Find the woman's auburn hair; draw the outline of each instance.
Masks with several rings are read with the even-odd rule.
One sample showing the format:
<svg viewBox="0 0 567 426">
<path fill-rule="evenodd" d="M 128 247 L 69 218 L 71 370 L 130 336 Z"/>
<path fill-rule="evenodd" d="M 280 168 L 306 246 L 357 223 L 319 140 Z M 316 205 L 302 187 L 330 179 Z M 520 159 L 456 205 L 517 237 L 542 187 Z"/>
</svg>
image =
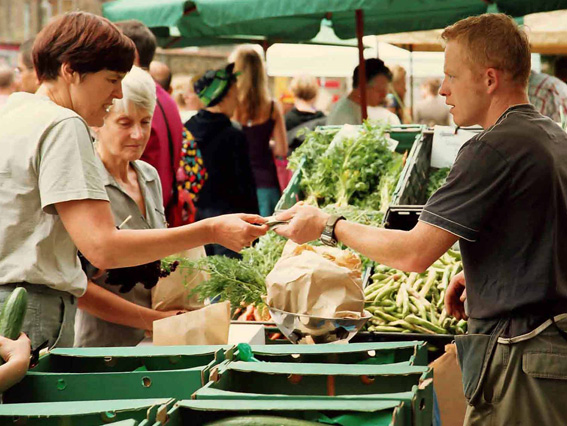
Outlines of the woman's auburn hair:
<svg viewBox="0 0 567 426">
<path fill-rule="evenodd" d="M 245 45 L 236 49 L 234 55 L 235 71 L 242 73 L 237 78 L 238 104 L 235 114 L 238 121 L 243 122 L 256 120 L 270 104 L 270 97 L 268 87 L 267 76 L 262 58 L 252 46 Z"/>
<path fill-rule="evenodd" d="M 57 80 L 62 63 L 68 63 L 72 69 L 80 74 L 92 73 L 107 69 L 113 71 L 126 73 L 132 68 L 135 56 L 135 44 L 107 19 L 87 12 L 71 12 L 56 18 L 40 31 L 35 40 L 32 53 L 33 62 L 39 82 Z"/>
</svg>

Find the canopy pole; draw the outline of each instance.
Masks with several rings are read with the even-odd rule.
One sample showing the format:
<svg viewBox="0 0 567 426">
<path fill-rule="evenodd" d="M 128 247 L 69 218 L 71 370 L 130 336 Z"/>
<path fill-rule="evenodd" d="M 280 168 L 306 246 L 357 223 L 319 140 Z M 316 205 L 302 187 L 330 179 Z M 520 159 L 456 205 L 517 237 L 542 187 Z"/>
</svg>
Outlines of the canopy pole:
<svg viewBox="0 0 567 426">
<path fill-rule="evenodd" d="M 414 80 L 413 59 L 413 45 L 409 45 L 410 59 L 410 63 L 409 61 L 410 69 L 410 111 L 411 111 L 410 115 L 413 116 L 414 104 Z"/>
<path fill-rule="evenodd" d="M 366 120 L 368 116 L 367 112 L 366 83 L 366 75 L 364 55 L 363 35 L 364 33 L 364 17 L 363 10 L 359 9 L 355 10 L 356 22 L 356 32 L 358 44 L 359 62 L 359 72 L 358 70 L 359 82 L 360 102 L 362 121 Z"/>
</svg>

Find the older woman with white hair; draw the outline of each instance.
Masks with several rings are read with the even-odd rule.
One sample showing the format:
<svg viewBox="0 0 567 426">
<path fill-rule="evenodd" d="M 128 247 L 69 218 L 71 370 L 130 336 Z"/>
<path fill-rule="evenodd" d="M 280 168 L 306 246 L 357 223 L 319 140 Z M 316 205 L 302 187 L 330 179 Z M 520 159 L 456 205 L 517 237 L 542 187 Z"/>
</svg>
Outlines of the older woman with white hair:
<svg viewBox="0 0 567 426">
<path fill-rule="evenodd" d="M 123 229 L 157 229 L 166 227 L 160 180 L 156 169 L 140 159 L 150 136 L 152 118 L 156 103 L 155 84 L 150 75 L 139 68 L 133 67 L 122 82 L 123 98 L 114 100 L 102 127 L 94 129 L 98 139 L 95 144 L 100 172 L 103 179 L 116 225 Z M 137 284 L 127 293 L 120 293 L 119 283 L 106 284 L 108 274 L 104 272 L 99 274 L 88 283 L 87 292 L 78 301 L 78 310 L 75 326 L 75 346 L 134 346 L 144 339 L 144 331 L 151 331 L 153 321 L 175 314 L 178 311 L 162 312 L 151 310 L 151 290 Z"/>
</svg>

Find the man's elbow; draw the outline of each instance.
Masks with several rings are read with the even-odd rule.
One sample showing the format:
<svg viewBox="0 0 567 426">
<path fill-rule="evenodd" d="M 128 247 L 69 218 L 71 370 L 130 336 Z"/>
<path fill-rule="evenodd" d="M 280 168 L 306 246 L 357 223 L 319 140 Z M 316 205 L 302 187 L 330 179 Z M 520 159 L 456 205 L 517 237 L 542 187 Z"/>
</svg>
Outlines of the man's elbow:
<svg viewBox="0 0 567 426">
<path fill-rule="evenodd" d="M 408 256 L 405 260 L 405 266 L 403 269 L 409 272 L 423 273 L 427 271 L 428 268 L 432 265 L 433 261 L 429 260 L 425 256 L 417 254 L 418 255 L 414 255 Z"/>
</svg>

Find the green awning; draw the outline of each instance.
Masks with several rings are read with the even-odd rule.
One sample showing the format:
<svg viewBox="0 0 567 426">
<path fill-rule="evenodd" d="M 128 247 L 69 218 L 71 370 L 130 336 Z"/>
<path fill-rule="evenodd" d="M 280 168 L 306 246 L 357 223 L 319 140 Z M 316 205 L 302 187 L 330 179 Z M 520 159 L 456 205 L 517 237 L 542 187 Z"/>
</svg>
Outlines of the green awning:
<svg viewBox="0 0 567 426">
<path fill-rule="evenodd" d="M 319 33 L 322 19 L 328 18 L 332 23 L 332 28 L 340 39 L 350 39 L 356 36 L 355 10 L 360 9 L 364 11 L 364 35 L 374 35 L 442 28 L 462 18 L 487 12 L 487 3 L 482 0 L 251 0 L 118 0 L 103 4 L 103 15 L 113 21 L 129 19 L 138 19 L 154 30 L 174 27 L 178 29 L 182 37 L 188 40 L 212 40 L 218 37 L 226 37 L 241 40 L 260 36 L 272 42 L 297 42 L 311 40 Z M 567 0 L 495 0 L 499 11 L 515 16 L 522 16 L 526 14 L 567 8 Z"/>
</svg>

